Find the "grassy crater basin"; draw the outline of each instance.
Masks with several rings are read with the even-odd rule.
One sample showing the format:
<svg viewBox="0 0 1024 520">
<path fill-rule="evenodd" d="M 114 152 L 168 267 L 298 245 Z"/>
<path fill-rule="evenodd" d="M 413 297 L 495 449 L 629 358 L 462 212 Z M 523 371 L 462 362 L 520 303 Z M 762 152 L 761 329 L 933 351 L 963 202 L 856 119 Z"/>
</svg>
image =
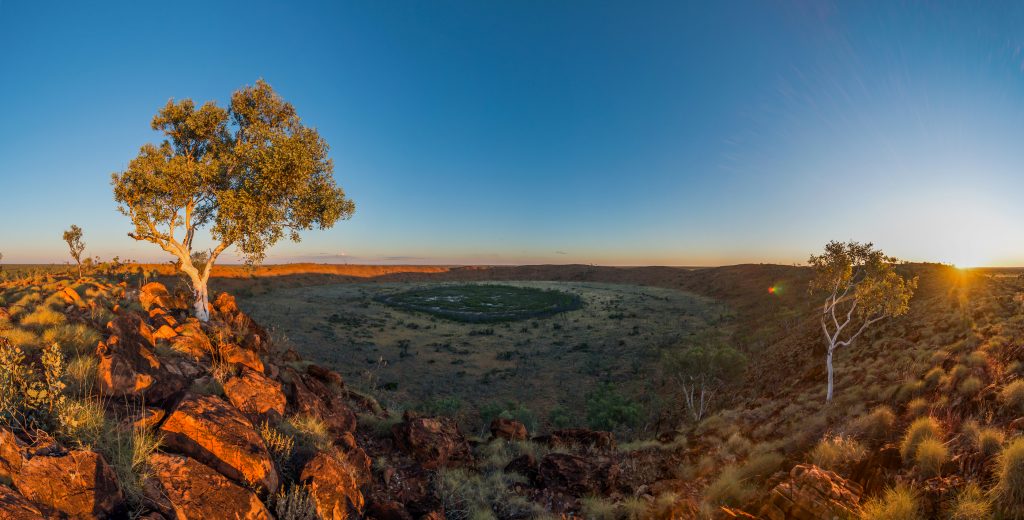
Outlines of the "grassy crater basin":
<svg viewBox="0 0 1024 520">
<path fill-rule="evenodd" d="M 492 322 L 509 321 L 548 316 L 581 308 L 582 300 L 578 295 L 556 290 L 496 284 L 463 284 L 459 285 L 444 285 L 386 295 L 376 298 L 381 302 L 397 308 L 427 313 L 439 317 L 460 322 Z"/>
</svg>

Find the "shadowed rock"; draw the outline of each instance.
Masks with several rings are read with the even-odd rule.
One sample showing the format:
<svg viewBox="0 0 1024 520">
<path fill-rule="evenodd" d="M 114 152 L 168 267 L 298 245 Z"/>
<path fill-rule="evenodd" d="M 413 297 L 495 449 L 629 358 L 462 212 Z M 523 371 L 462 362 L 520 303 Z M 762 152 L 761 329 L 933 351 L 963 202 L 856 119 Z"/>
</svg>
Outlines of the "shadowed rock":
<svg viewBox="0 0 1024 520">
<path fill-rule="evenodd" d="M 286 400 L 281 384 L 254 370 L 247 368 L 242 368 L 237 375 L 231 377 L 223 385 L 223 389 L 226 396 L 237 409 L 248 416 L 268 419 L 282 416 L 285 412 Z"/>
<path fill-rule="evenodd" d="M 576 497 L 604 494 L 614 488 L 618 480 L 618 476 L 620 471 L 617 465 L 610 461 L 594 460 L 566 453 L 550 453 L 541 460 L 538 466 L 538 482 L 546 489 L 563 493 Z"/>
<path fill-rule="evenodd" d="M 7 520 L 42 520 L 44 517 L 39 509 L 30 501 L 7 486 L 0 485 L 0 518 Z"/>
<path fill-rule="evenodd" d="M 519 441 L 526 440 L 528 436 L 527 430 L 524 424 L 518 421 L 498 417 L 491 421 L 490 428 L 491 436 L 495 439 L 500 438 L 508 440 L 514 440 Z"/>
<path fill-rule="evenodd" d="M 319 452 L 303 468 L 299 480 L 307 485 L 320 517 L 326 520 L 342 520 L 359 518 L 365 503 L 360 488 L 365 477 L 364 470 L 351 462 L 347 457 L 336 450 L 329 452 Z"/>
<path fill-rule="evenodd" d="M 102 517 L 110 514 L 122 504 L 123 498 L 114 472 L 99 453 L 89 451 L 72 451 L 60 456 L 35 456 L 25 462 L 20 471 L 14 477 L 14 485 L 27 499 L 45 508 L 73 517 Z"/>
<path fill-rule="evenodd" d="M 455 422 L 449 417 L 417 417 L 406 411 L 403 422 L 393 425 L 392 432 L 397 446 L 408 453 L 427 469 L 434 469 L 455 462 L 472 462 L 472 457 L 469 445 Z"/>
</svg>

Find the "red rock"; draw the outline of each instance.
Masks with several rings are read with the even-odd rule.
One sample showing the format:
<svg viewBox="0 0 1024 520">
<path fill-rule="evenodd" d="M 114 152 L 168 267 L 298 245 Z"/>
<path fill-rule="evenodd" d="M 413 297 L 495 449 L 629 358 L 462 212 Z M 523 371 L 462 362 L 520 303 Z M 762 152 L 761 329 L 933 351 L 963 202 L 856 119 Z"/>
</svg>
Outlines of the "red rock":
<svg viewBox="0 0 1024 520">
<path fill-rule="evenodd" d="M 502 418 L 495 418 L 490 425 L 490 429 L 492 438 L 500 438 L 510 440 L 526 440 L 528 435 L 527 430 L 524 424 L 518 421 Z"/>
<path fill-rule="evenodd" d="M 150 342 L 141 335 L 135 325 L 141 324 L 136 315 L 127 314 L 118 317 L 113 323 L 113 330 L 120 331 L 98 345 L 96 353 L 99 358 L 96 387 L 101 395 L 120 397 L 144 397 L 150 402 L 159 402 L 181 391 L 185 385 L 184 378 L 164 367 L 159 359 L 150 349 Z"/>
<path fill-rule="evenodd" d="M 233 343 L 227 343 L 219 345 L 219 353 L 222 361 L 231 364 L 244 366 L 259 372 L 264 372 L 264 366 L 258 354 L 251 350 L 245 349 Z"/>
<path fill-rule="evenodd" d="M 188 310 L 188 304 L 181 298 L 172 296 L 164 285 L 158 282 L 150 282 L 140 289 L 139 299 L 140 303 L 144 310 L 148 311 L 153 308 L 157 307 L 169 310 Z"/>
<path fill-rule="evenodd" d="M 538 467 L 538 483 L 546 489 L 563 493 L 576 497 L 604 494 L 611 491 L 616 485 L 620 471 L 617 465 L 608 460 L 594 460 L 571 454 L 563 453 L 550 453 L 540 460 Z"/>
<path fill-rule="evenodd" d="M 213 469 L 189 457 L 159 453 L 154 453 L 148 458 L 153 474 L 144 487 L 145 495 L 152 505 L 168 516 L 173 516 L 179 519 L 212 519 L 225 518 L 252 520 L 271 520 L 272 516 L 254 493 L 232 482 Z"/>
<path fill-rule="evenodd" d="M 19 472 L 24 463 L 25 453 L 25 445 L 8 428 L 0 427 L 0 478 L 9 481 L 12 479 L 13 475 Z"/>
<path fill-rule="evenodd" d="M 550 446 L 556 448 L 568 448 L 587 449 L 606 452 L 615 450 L 616 446 L 615 438 L 613 433 L 604 431 L 596 431 L 584 429 L 565 429 L 554 431 L 551 435 L 545 438 L 538 438 L 538 440 L 543 440 Z"/>
<path fill-rule="evenodd" d="M 363 470 L 353 465 L 348 458 L 334 450 L 330 452 L 319 452 L 303 468 L 299 480 L 307 485 L 316 507 L 317 512 L 322 519 L 343 520 L 361 518 L 364 501 L 360 488 L 363 483 Z"/>
<path fill-rule="evenodd" d="M 215 299 L 212 306 L 216 319 L 230 326 L 241 339 L 240 344 L 243 348 L 259 352 L 265 351 L 269 343 L 269 335 L 267 331 L 254 322 L 244 313 L 239 309 L 233 296 L 222 292 Z"/>
<path fill-rule="evenodd" d="M 169 340 L 173 338 L 178 335 L 176 331 L 170 326 L 166 324 L 161 324 L 153 334 L 154 338 L 158 340 Z"/>
<path fill-rule="evenodd" d="M 167 415 L 166 411 L 162 409 L 153 407 L 146 407 L 132 419 L 132 427 L 138 429 L 151 429 L 156 428 Z"/>
<path fill-rule="evenodd" d="M 341 375 L 335 371 L 327 369 L 315 364 L 309 364 L 306 369 L 307 373 L 321 382 L 327 385 L 336 385 L 339 389 L 344 388 L 344 381 Z"/>
<path fill-rule="evenodd" d="M 768 520 L 816 520 L 824 518 L 858 518 L 860 513 L 860 499 L 863 491 L 860 486 L 841 477 L 836 473 L 819 468 L 811 464 L 796 465 L 791 471 L 789 478 L 775 486 L 759 512 L 759 516 Z"/>
<path fill-rule="evenodd" d="M 123 498 L 114 472 L 99 453 L 89 451 L 72 451 L 60 456 L 35 456 L 25 462 L 20 472 L 13 477 L 14 484 L 26 499 L 42 506 L 72 517 L 102 517 L 110 514 L 122 504 Z"/>
<path fill-rule="evenodd" d="M 323 420 L 331 432 L 337 435 L 355 430 L 357 423 L 355 414 L 339 395 L 333 392 L 319 381 L 311 377 L 297 374 L 294 370 L 286 369 L 290 384 L 292 408 L 298 413 L 312 416 Z"/>
<path fill-rule="evenodd" d="M 252 369 L 242 368 L 238 375 L 230 377 L 223 385 L 224 393 L 231 403 L 240 411 L 250 417 L 270 418 L 283 416 L 285 412 L 286 400 L 281 384 Z"/>
<path fill-rule="evenodd" d="M 160 429 L 163 436 L 163 446 L 192 457 L 218 471 L 236 482 L 257 485 L 271 493 L 278 488 L 279 480 L 270 456 L 262 440 L 249 421 L 236 409 L 219 397 L 207 395 L 190 395 L 184 398 L 173 412 L 164 422 Z"/>
<path fill-rule="evenodd" d="M 40 510 L 31 502 L 7 486 L 0 485 L 0 519 L 9 520 L 43 520 L 44 518 Z"/>
<path fill-rule="evenodd" d="M 394 425 L 391 429 L 397 446 L 417 460 L 425 469 L 435 469 L 456 462 L 471 462 L 472 457 L 469 445 L 453 419 L 446 417 L 416 417 L 407 412 L 402 422 Z"/>
<path fill-rule="evenodd" d="M 375 502 L 370 505 L 367 512 L 370 519 L 377 520 L 413 520 L 412 516 L 400 503 L 390 501 L 384 502 Z"/>
</svg>

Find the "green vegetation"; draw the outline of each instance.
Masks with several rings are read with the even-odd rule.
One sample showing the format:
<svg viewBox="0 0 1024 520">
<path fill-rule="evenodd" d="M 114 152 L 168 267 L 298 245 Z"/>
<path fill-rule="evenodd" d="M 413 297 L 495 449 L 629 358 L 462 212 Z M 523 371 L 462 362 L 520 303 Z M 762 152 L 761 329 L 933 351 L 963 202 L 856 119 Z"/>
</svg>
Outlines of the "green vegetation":
<svg viewBox="0 0 1024 520">
<path fill-rule="evenodd" d="M 1008 518 L 1024 518 L 1024 438 L 1018 437 L 1009 443 L 999 456 L 996 473 L 997 482 L 992 491 L 995 506 L 997 510 Z"/>
<path fill-rule="evenodd" d="M 934 417 L 927 416 L 915 420 L 908 428 L 906 432 L 900 448 L 902 457 L 907 461 L 915 459 L 919 445 L 926 439 L 931 439 L 940 440 L 944 434 L 941 426 Z"/>
<path fill-rule="evenodd" d="M 863 506 L 861 519 L 866 520 L 919 520 L 923 518 L 919 510 L 917 495 L 910 488 L 899 485 L 893 488 L 887 489 L 882 496 L 870 499 Z"/>
<path fill-rule="evenodd" d="M 560 291 L 517 286 L 489 284 L 472 284 L 468 285 L 445 285 L 380 296 L 378 300 L 393 307 L 425 313 L 447 319 L 464 322 L 492 322 L 511 321 L 550 316 L 556 314 L 577 309 L 582 306 L 582 300 L 578 295 Z"/>
<path fill-rule="evenodd" d="M 949 508 L 948 516 L 950 520 L 979 520 L 992 518 L 992 505 L 990 499 L 977 483 L 971 482 L 960 491 L 955 498 Z"/>
<path fill-rule="evenodd" d="M 946 463 L 949 457 L 947 448 L 942 442 L 934 438 L 925 438 L 918 444 L 914 454 L 915 466 L 921 474 L 927 477 L 939 476 L 941 473 L 942 465 Z"/>
</svg>

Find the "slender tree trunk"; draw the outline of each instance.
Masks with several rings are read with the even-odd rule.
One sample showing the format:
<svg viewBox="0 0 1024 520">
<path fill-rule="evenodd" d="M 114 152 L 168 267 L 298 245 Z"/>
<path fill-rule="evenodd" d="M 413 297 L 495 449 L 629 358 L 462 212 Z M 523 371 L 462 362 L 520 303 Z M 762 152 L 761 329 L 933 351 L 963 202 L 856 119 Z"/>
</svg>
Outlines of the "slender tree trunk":
<svg viewBox="0 0 1024 520">
<path fill-rule="evenodd" d="M 833 397 L 833 383 L 834 379 L 833 372 L 833 347 L 830 345 L 828 349 L 826 358 L 827 366 L 828 378 L 827 391 L 826 402 L 830 402 Z"/>
<path fill-rule="evenodd" d="M 80 261 L 77 262 L 78 266 L 78 278 L 81 279 L 83 275 L 82 270 L 82 266 Z"/>
</svg>

